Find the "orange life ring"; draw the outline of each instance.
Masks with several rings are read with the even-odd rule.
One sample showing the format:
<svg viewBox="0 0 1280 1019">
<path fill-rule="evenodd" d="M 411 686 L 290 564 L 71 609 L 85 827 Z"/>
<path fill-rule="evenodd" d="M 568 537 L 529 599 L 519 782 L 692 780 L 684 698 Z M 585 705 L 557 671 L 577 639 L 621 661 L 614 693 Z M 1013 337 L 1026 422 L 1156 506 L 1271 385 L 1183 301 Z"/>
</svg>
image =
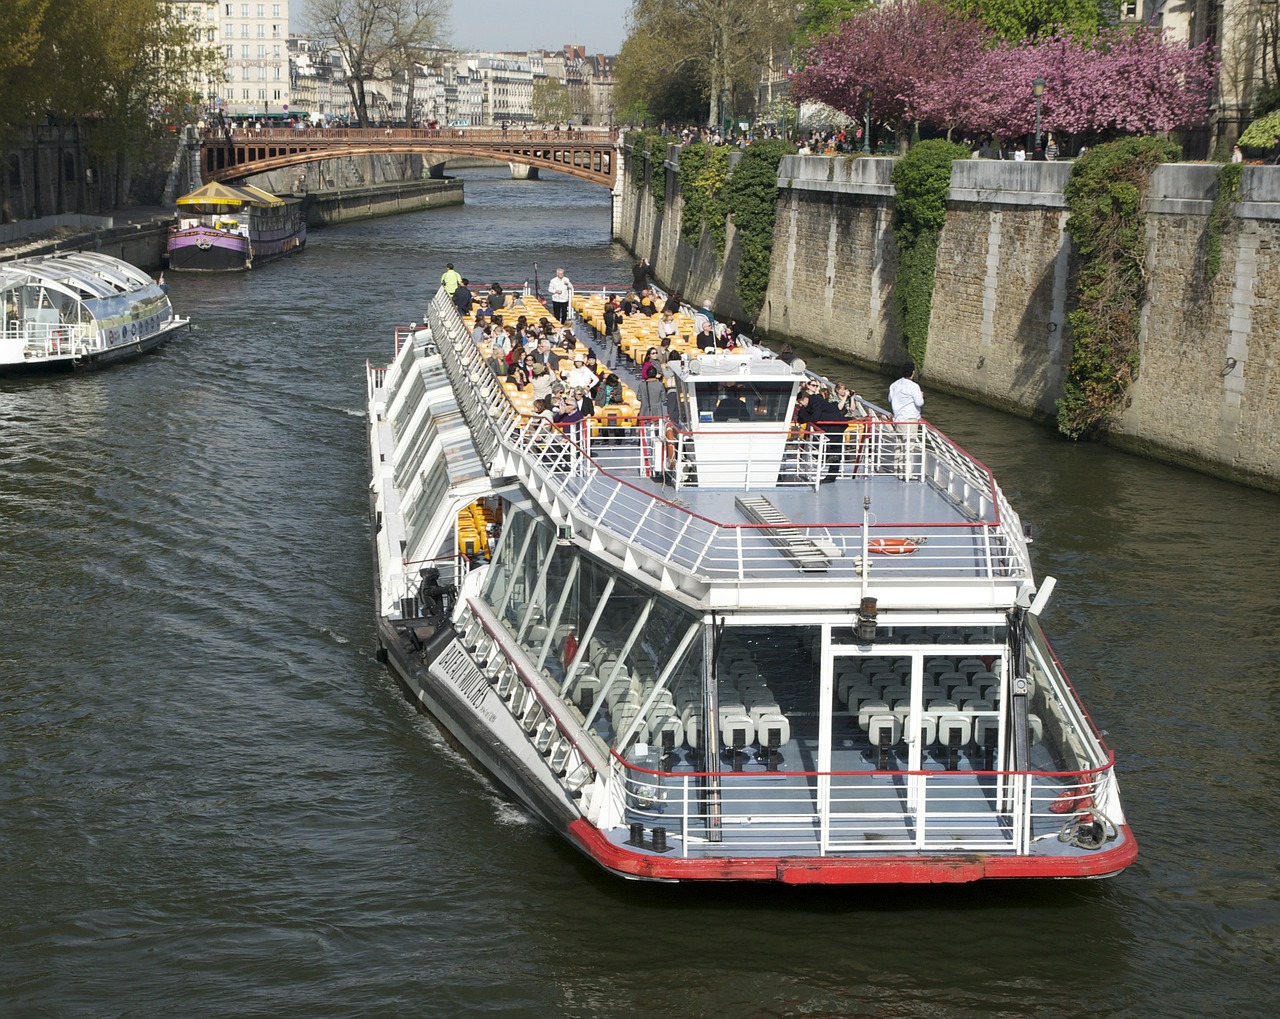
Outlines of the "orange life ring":
<svg viewBox="0 0 1280 1019">
<path fill-rule="evenodd" d="M 874 553 L 895 555 L 900 554 L 909 554 L 917 551 L 918 544 L 908 539 L 886 538 L 872 539 L 868 542 L 868 549 Z"/>
<path fill-rule="evenodd" d="M 1089 790 L 1082 787 L 1074 787 L 1066 789 L 1059 793 L 1049 805 L 1050 812 L 1057 814 L 1075 813 L 1086 810 L 1093 806 L 1094 800 Z"/>
<path fill-rule="evenodd" d="M 668 423 L 665 429 L 665 439 L 664 448 L 667 465 L 672 465 L 676 462 L 677 448 L 677 433 L 673 426 Z"/>
</svg>

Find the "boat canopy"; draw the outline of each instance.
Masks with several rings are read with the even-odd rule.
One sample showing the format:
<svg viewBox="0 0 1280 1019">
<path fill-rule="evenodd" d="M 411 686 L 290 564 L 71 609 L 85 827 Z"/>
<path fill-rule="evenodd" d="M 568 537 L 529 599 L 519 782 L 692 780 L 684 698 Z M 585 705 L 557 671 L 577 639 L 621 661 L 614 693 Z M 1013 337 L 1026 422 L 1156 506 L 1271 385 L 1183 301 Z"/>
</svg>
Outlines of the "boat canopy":
<svg viewBox="0 0 1280 1019">
<path fill-rule="evenodd" d="M 262 207 L 279 206 L 285 204 L 283 200 L 267 192 L 252 185 L 233 186 L 217 182 L 211 182 L 177 199 L 176 204 L 181 207 L 193 207 L 196 211 L 217 212 L 229 207 L 236 208 L 246 205 Z"/>
<path fill-rule="evenodd" d="M 171 305 L 163 287 L 138 268 L 113 256 L 91 252 L 73 252 L 22 259 L 0 265 L 0 364 L 23 364 L 32 350 L 42 357 L 93 355 L 95 351 L 135 342 L 153 335 L 173 318 Z"/>
</svg>

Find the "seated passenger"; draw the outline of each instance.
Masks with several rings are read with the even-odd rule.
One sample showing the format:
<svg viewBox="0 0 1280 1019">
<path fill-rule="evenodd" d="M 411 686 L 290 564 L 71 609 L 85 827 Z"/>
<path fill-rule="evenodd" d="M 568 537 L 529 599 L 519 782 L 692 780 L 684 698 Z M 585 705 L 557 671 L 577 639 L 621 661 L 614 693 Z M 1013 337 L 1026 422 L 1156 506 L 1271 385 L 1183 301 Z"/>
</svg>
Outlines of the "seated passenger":
<svg viewBox="0 0 1280 1019">
<path fill-rule="evenodd" d="M 746 402 L 738 388 L 730 385 L 726 387 L 726 391 L 718 403 L 714 411 L 713 417 L 716 422 L 747 421 L 751 416 Z"/>
</svg>

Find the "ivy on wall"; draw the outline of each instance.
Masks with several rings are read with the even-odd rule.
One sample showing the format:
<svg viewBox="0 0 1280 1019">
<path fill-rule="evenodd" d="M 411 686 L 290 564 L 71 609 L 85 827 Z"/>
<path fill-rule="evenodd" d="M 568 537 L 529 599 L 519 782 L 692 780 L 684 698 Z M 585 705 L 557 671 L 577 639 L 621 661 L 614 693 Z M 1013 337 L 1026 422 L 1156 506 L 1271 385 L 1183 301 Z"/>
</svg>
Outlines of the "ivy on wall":
<svg viewBox="0 0 1280 1019">
<path fill-rule="evenodd" d="M 1180 158 L 1180 146 L 1164 138 L 1128 138 L 1100 145 L 1075 161 L 1064 192 L 1071 213 L 1067 228 L 1075 242 L 1079 259 L 1076 284 L 1076 308 L 1066 317 L 1073 336 L 1072 357 L 1057 408 L 1059 431 L 1072 438 L 1088 437 L 1106 424 L 1138 373 L 1140 313 L 1146 298 L 1146 257 L 1144 205 L 1152 172 L 1158 164 Z"/>
<path fill-rule="evenodd" d="M 777 138 L 754 142 L 745 148 L 728 182 L 727 203 L 733 219 L 739 255 L 736 289 L 747 317 L 754 322 L 763 305 L 769 284 L 774 225 L 777 214 L 778 188 L 777 180 L 778 168 L 782 157 L 796 152 L 796 147 Z"/>
<path fill-rule="evenodd" d="M 890 177 L 896 191 L 894 230 L 898 251 L 898 269 L 894 284 L 894 295 L 903 341 L 909 355 L 917 365 L 924 365 L 935 273 L 937 245 L 946 215 L 946 201 L 950 183 L 952 162 L 971 156 L 966 146 L 938 139 L 916 143 L 896 164 Z"/>
<path fill-rule="evenodd" d="M 1240 190 L 1243 172 L 1243 163 L 1226 163 L 1217 170 L 1215 197 L 1207 225 L 1205 267 L 1207 280 L 1211 281 L 1216 277 L 1221 265 L 1221 236 L 1233 213 L 1235 204 L 1240 200 Z"/>
<path fill-rule="evenodd" d="M 718 258 L 724 255 L 728 206 L 726 185 L 729 179 L 729 148 L 699 143 L 682 146 L 679 159 L 679 182 L 683 205 L 681 224 L 681 235 L 688 244 L 698 246 L 703 225 L 707 227 L 713 241 Z"/>
<path fill-rule="evenodd" d="M 645 180 L 646 166 L 649 166 L 649 192 L 654 202 L 659 205 L 665 201 L 665 171 L 664 166 L 670 140 L 654 129 L 631 132 L 629 136 L 632 140 L 629 164 L 629 170 L 632 181 L 637 188 L 643 187 Z"/>
</svg>

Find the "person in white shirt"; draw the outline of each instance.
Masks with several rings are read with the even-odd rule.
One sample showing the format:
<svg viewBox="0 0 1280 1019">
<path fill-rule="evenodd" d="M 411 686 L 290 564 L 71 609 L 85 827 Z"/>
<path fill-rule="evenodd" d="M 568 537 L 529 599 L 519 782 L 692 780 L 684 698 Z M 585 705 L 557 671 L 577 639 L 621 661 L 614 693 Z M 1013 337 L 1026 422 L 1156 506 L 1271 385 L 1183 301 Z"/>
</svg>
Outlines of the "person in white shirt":
<svg viewBox="0 0 1280 1019">
<path fill-rule="evenodd" d="M 899 379 L 890 386 L 888 396 L 897 434 L 897 442 L 886 442 L 886 452 L 893 454 L 895 445 L 905 454 L 903 465 L 908 478 L 919 458 L 910 456 L 910 451 L 919 432 L 925 395 L 915 380 L 916 369 L 912 362 L 908 362 L 903 368 Z M 891 455 L 889 459 L 889 470 L 895 457 Z"/>
<path fill-rule="evenodd" d="M 557 268 L 555 276 L 548 282 L 548 292 L 551 299 L 553 313 L 556 319 L 562 324 L 566 323 L 570 301 L 573 291 L 573 287 L 563 268 Z"/>
<path fill-rule="evenodd" d="M 915 379 L 916 370 L 913 363 L 909 362 L 902 370 L 901 376 L 889 388 L 889 401 L 895 422 L 916 422 L 921 419 L 924 400 L 924 394 Z"/>
<path fill-rule="evenodd" d="M 585 353 L 579 352 L 574 355 L 574 367 L 569 371 L 565 380 L 568 389 L 580 388 L 590 395 L 600 381 L 599 376 L 585 365 Z"/>
</svg>

